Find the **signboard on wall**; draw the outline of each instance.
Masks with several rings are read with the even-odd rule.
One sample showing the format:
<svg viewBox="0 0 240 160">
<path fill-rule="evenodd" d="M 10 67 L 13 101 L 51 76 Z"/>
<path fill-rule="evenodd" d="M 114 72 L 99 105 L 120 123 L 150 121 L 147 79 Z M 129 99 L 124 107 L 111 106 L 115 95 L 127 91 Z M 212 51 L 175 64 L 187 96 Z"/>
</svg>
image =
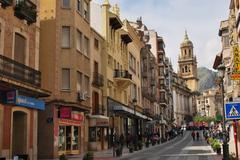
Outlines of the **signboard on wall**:
<svg viewBox="0 0 240 160">
<path fill-rule="evenodd" d="M 233 68 L 231 76 L 232 81 L 233 80 L 240 80 L 240 56 L 238 44 L 237 44 L 235 45 L 234 45 L 232 49 L 233 51 Z"/>
<path fill-rule="evenodd" d="M 17 91 L 8 91 L 10 92 L 6 92 L 6 98 L 5 102 L 8 104 L 14 104 L 12 105 L 22 106 L 24 107 L 36 109 L 43 110 L 45 109 L 45 102 L 41 100 L 34 98 L 21 95 L 19 95 Z"/>
<path fill-rule="evenodd" d="M 66 118 L 70 119 L 71 118 L 71 114 L 72 110 L 70 107 L 61 107 L 60 110 L 60 118 Z"/>
</svg>

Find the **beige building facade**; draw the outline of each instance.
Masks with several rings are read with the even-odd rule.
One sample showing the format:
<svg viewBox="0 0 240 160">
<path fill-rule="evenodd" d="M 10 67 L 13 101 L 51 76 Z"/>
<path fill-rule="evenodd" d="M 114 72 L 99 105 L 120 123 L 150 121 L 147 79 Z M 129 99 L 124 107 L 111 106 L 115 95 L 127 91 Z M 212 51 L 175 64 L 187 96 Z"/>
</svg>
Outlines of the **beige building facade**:
<svg viewBox="0 0 240 160">
<path fill-rule="evenodd" d="M 46 103 L 47 103 L 45 112 L 40 112 L 38 125 L 41 129 L 38 133 L 38 145 L 39 159 L 47 159 L 56 158 L 63 154 L 66 155 L 78 155 L 83 153 L 88 150 L 88 132 L 89 120 L 87 114 L 91 113 L 92 101 L 91 74 L 91 60 L 90 39 L 91 35 L 90 20 L 90 1 L 86 0 L 73 1 L 69 0 L 54 0 L 50 2 L 47 0 L 41 0 L 40 5 L 40 15 L 41 19 L 40 26 L 40 70 L 42 73 L 42 84 L 43 88 L 49 89 L 52 93 L 50 97 L 45 99 Z"/>
</svg>

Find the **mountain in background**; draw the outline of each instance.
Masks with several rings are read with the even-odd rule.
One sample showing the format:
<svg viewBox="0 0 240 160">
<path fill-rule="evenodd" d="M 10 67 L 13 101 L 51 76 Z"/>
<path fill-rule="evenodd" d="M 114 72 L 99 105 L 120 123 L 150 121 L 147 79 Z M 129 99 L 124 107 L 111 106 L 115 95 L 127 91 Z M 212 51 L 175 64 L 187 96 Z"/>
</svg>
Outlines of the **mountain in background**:
<svg viewBox="0 0 240 160">
<path fill-rule="evenodd" d="M 199 82 L 198 80 L 198 87 L 200 92 L 202 92 L 204 90 L 212 88 L 216 86 L 215 81 L 217 74 L 217 73 L 205 67 L 199 67 L 197 70 Z"/>
</svg>

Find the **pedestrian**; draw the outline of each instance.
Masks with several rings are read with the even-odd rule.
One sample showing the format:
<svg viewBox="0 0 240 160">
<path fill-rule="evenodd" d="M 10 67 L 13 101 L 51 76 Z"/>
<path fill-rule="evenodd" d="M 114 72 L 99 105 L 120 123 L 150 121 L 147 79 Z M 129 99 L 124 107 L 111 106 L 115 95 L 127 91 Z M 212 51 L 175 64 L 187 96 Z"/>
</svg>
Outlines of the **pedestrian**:
<svg viewBox="0 0 240 160">
<path fill-rule="evenodd" d="M 120 148 L 120 153 L 122 156 L 122 152 L 124 144 L 124 137 L 122 133 L 119 138 Z"/>
<path fill-rule="evenodd" d="M 199 137 L 200 137 L 198 130 L 196 133 L 197 141 L 199 141 Z"/>
<path fill-rule="evenodd" d="M 131 138 L 131 136 L 128 132 L 126 140 L 127 147 L 129 147 L 130 142 Z"/>
<path fill-rule="evenodd" d="M 193 140 L 194 142 L 195 140 L 195 131 L 193 130 L 191 135 Z"/>
</svg>

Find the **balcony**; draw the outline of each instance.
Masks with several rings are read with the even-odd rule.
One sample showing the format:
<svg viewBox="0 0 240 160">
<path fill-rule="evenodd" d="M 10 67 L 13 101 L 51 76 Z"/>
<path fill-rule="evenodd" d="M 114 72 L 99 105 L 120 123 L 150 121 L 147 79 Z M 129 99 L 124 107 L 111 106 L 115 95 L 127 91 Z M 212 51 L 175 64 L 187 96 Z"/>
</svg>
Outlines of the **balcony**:
<svg viewBox="0 0 240 160">
<path fill-rule="evenodd" d="M 166 107 L 167 105 L 167 99 L 165 98 L 159 98 L 159 102 L 160 106 Z"/>
<path fill-rule="evenodd" d="M 41 72 L 33 69 L 20 63 L 13 60 L 2 55 L 0 55 L 0 77 L 6 77 L 10 79 L 12 79 L 16 81 L 20 81 L 21 83 L 25 83 L 32 86 L 40 87 L 41 83 Z"/>
<path fill-rule="evenodd" d="M 119 89 L 122 90 L 126 89 L 130 84 L 135 83 L 132 80 L 132 75 L 126 70 L 121 70 L 115 69 L 114 72 L 114 80 Z"/>
<path fill-rule="evenodd" d="M 37 22 L 36 21 L 37 16 L 36 5 L 34 3 L 29 0 L 20 0 L 22 1 L 17 1 L 17 2 L 14 8 L 15 12 L 14 15 L 20 19 L 25 19 L 29 25 L 30 24 Z"/>
<path fill-rule="evenodd" d="M 92 115 L 104 115 L 105 111 L 104 106 L 102 105 L 98 105 L 96 106 L 95 107 L 95 112 L 93 109 Z"/>
<path fill-rule="evenodd" d="M 97 87 L 103 87 L 104 85 L 104 79 L 103 75 L 102 75 L 97 72 L 93 72 L 93 80 L 92 84 Z"/>
<path fill-rule="evenodd" d="M 13 0 L 0 0 L 1 5 L 4 9 L 5 8 L 9 6 L 12 5 Z"/>
</svg>

